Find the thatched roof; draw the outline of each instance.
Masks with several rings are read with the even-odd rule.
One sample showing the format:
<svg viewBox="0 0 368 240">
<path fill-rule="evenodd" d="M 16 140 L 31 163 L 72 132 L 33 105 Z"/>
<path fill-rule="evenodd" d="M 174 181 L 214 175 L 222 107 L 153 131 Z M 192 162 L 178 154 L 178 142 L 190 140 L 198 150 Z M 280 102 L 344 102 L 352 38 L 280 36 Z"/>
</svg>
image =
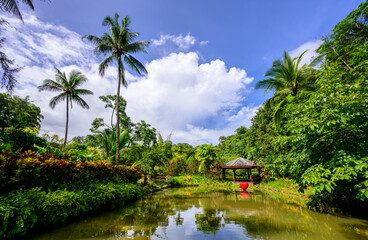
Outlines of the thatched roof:
<svg viewBox="0 0 368 240">
<path fill-rule="evenodd" d="M 256 163 L 246 159 L 239 157 L 225 164 L 221 165 L 221 167 L 228 168 L 234 168 L 241 167 L 239 168 L 252 167 L 260 167 Z"/>
</svg>

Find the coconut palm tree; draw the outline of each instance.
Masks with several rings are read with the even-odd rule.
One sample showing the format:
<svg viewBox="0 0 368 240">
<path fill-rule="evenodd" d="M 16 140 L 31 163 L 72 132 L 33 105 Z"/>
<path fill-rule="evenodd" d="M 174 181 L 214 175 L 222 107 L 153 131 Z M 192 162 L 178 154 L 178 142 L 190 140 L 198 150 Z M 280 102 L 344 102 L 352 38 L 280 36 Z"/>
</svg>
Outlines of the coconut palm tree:
<svg viewBox="0 0 368 240">
<path fill-rule="evenodd" d="M 114 129 L 106 128 L 103 130 L 98 132 L 96 136 L 96 140 L 98 143 L 102 153 L 102 156 L 106 159 L 111 163 L 114 161 L 116 152 L 116 133 Z M 124 131 L 120 130 L 119 143 L 119 153 L 124 147 L 128 147 L 127 146 L 130 141 L 130 136 L 128 131 L 124 130 Z"/>
<path fill-rule="evenodd" d="M 18 6 L 18 0 L 0 0 L 0 8 L 3 10 L 11 13 L 21 20 L 23 21 L 23 19 Z M 34 10 L 34 8 L 32 0 L 21 0 L 21 1 L 33 10 Z"/>
<path fill-rule="evenodd" d="M 145 69 L 144 65 L 131 55 L 133 53 L 144 52 L 146 53 L 145 47 L 149 45 L 149 42 L 144 40 L 138 41 L 134 41 L 139 35 L 139 33 L 130 31 L 130 26 L 131 22 L 128 16 L 122 19 L 120 26 L 119 22 L 119 16 L 116 12 L 114 17 L 106 16 L 101 25 L 109 27 L 110 33 L 104 33 L 102 37 L 98 37 L 91 35 L 83 36 L 95 45 L 95 50 L 98 54 L 102 54 L 107 57 L 103 60 L 99 66 L 99 72 L 101 76 L 104 76 L 105 71 L 112 63 L 115 59 L 118 65 L 118 81 L 115 110 L 116 114 L 116 164 L 119 164 L 119 136 L 120 132 L 119 127 L 119 104 L 120 88 L 121 84 L 127 88 L 127 82 L 124 75 L 124 68 L 123 61 L 133 70 L 139 74 L 147 74 L 147 70 Z"/>
<path fill-rule="evenodd" d="M 68 127 L 69 117 L 69 101 L 72 108 L 72 102 L 74 102 L 79 105 L 83 108 L 89 109 L 89 105 L 79 96 L 84 95 L 92 95 L 93 93 L 92 91 L 84 89 L 76 89 L 81 85 L 87 81 L 87 78 L 80 72 L 74 69 L 69 75 L 68 79 L 65 72 L 61 72 L 58 68 L 55 67 L 55 80 L 47 79 L 44 80 L 42 85 L 38 87 L 39 91 L 46 91 L 44 90 L 55 92 L 61 92 L 60 94 L 52 98 L 49 104 L 52 109 L 54 109 L 56 105 L 62 101 L 66 100 L 66 125 L 64 143 L 65 147 L 67 140 Z"/>
<path fill-rule="evenodd" d="M 256 83 L 255 88 L 258 89 L 263 88 L 269 90 L 274 90 L 275 92 L 273 97 L 265 101 L 265 108 L 268 109 L 272 106 L 274 109 L 274 125 L 276 128 L 276 124 L 279 120 L 280 116 L 280 109 L 286 102 L 289 96 L 295 97 L 299 91 L 312 91 L 317 89 L 317 85 L 311 76 L 312 76 L 313 69 L 319 62 L 319 58 L 314 59 L 311 63 L 299 66 L 303 56 L 307 50 L 297 57 L 293 58 L 285 51 L 282 60 L 278 59 L 273 61 L 272 67 L 267 70 L 265 74 L 267 78 Z"/>
</svg>

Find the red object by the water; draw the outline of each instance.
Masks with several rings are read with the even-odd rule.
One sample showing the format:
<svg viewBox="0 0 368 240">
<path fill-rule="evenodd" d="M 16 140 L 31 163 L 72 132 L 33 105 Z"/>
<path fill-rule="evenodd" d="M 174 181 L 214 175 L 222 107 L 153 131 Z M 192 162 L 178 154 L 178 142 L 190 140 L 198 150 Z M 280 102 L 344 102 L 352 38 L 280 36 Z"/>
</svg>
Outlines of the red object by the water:
<svg viewBox="0 0 368 240">
<path fill-rule="evenodd" d="M 249 199 L 250 196 L 249 195 L 246 191 L 242 191 L 240 195 L 242 197 L 240 198 L 245 198 Z"/>
<path fill-rule="evenodd" d="M 240 182 L 239 186 L 244 190 L 246 190 L 247 189 L 249 184 L 247 183 L 249 182 Z"/>
</svg>

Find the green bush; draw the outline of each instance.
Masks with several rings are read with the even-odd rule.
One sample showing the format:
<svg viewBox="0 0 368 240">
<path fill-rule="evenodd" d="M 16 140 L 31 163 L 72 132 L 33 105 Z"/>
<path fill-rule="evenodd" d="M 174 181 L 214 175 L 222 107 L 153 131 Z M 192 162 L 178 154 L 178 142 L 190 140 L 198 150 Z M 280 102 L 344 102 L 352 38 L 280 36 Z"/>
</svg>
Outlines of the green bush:
<svg viewBox="0 0 368 240">
<path fill-rule="evenodd" d="M 40 188 L 34 188 L 26 190 L 12 191 L 0 197 L 0 238 L 12 238 L 26 235 L 30 230 L 65 222 L 71 219 L 90 213 L 121 206 L 140 197 L 149 190 L 134 184 L 128 184 L 121 181 L 92 181 L 87 184 L 83 183 L 76 183 L 71 186 L 64 185 L 65 188 L 54 191 L 45 191 Z"/>
<path fill-rule="evenodd" d="M 40 146 L 45 148 L 47 143 L 45 139 L 37 136 L 36 134 L 29 132 L 19 130 L 15 130 L 7 129 L 8 130 L 0 131 L 0 150 L 6 149 L 7 150 L 18 151 L 20 150 L 22 151 L 33 150 L 31 151 L 38 150 L 33 146 L 36 145 Z"/>
</svg>

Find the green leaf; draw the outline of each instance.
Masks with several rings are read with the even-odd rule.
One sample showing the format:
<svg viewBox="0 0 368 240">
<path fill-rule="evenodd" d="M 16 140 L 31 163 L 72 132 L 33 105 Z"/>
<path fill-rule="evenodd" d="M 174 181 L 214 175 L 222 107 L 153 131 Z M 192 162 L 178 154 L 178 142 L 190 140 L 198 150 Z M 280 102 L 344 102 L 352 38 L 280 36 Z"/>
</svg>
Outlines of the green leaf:
<svg viewBox="0 0 368 240">
<path fill-rule="evenodd" d="M 330 194 L 331 190 L 331 187 L 327 184 L 326 183 L 325 188 Z"/>
<path fill-rule="evenodd" d="M 341 122 L 344 124 L 346 124 L 347 120 L 345 117 L 341 116 Z"/>
</svg>

